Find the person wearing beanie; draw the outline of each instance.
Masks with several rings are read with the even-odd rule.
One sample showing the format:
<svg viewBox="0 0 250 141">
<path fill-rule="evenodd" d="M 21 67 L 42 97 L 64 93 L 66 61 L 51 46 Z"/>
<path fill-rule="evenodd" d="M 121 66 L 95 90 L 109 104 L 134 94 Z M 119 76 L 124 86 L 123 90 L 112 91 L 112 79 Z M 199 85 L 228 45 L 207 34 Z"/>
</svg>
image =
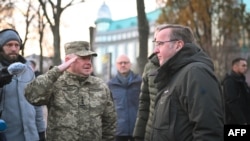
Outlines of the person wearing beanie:
<svg viewBox="0 0 250 141">
<path fill-rule="evenodd" d="M 45 123 L 44 121 L 42 107 L 32 105 L 28 102 L 24 96 L 24 91 L 27 84 L 32 81 L 35 77 L 34 73 L 31 67 L 24 57 L 19 54 L 19 51 L 22 50 L 22 41 L 17 31 L 12 29 L 5 29 L 0 32 L 0 118 L 4 120 L 7 126 L 7 129 L 3 131 L 0 140 L 15 141 L 45 141 Z"/>
<path fill-rule="evenodd" d="M 20 37 L 18 33 L 14 30 L 10 29 L 6 29 L 2 31 L 1 30 L 0 37 L 0 47 L 3 48 L 3 47 L 7 42 L 12 41 L 16 41 L 21 45 L 22 42 Z"/>
</svg>

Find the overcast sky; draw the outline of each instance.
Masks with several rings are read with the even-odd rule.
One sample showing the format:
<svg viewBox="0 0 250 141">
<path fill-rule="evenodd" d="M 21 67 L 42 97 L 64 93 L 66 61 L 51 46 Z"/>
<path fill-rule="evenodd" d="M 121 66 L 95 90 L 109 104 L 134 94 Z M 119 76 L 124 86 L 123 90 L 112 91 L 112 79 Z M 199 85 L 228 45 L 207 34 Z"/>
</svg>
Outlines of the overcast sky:
<svg viewBox="0 0 250 141">
<path fill-rule="evenodd" d="M 62 31 L 66 35 L 72 34 L 74 35 L 69 37 L 64 36 L 62 37 L 65 42 L 72 40 L 80 39 L 89 40 L 89 27 L 91 26 L 95 26 L 94 22 L 95 22 L 99 8 L 100 8 L 104 1 L 109 6 L 111 13 L 113 21 L 114 20 L 122 19 L 137 15 L 136 6 L 136 0 L 86 0 L 84 3 L 76 6 L 73 6 L 68 9 L 63 13 L 62 18 L 65 27 L 68 27 Z M 156 0 L 145 0 L 145 5 L 147 13 L 148 12 L 154 10 L 156 6 L 155 1 Z"/>
<path fill-rule="evenodd" d="M 67 42 L 75 40 L 82 40 L 89 41 L 89 27 L 91 26 L 95 26 L 94 22 L 95 22 L 99 8 L 100 8 L 104 1 L 109 6 L 113 20 L 117 20 L 131 17 L 137 15 L 136 6 L 136 0 L 85 0 L 85 2 L 68 8 L 64 11 L 61 18 L 63 26 L 61 26 L 61 37 L 62 45 L 63 45 Z M 145 8 L 146 12 L 152 11 L 156 8 L 156 4 L 155 1 L 157 0 L 144 0 L 145 4 Z M 247 8 L 249 12 L 250 10 L 250 0 L 242 0 L 246 3 L 248 3 L 248 7 Z M 63 55 L 63 50 L 62 53 Z"/>
<path fill-rule="evenodd" d="M 114 20 L 122 19 L 137 15 L 136 6 L 136 0 L 85 0 L 85 2 L 76 6 L 73 6 L 69 8 L 63 13 L 62 18 L 64 25 L 66 28 L 62 31 L 63 35 L 62 34 L 63 42 L 68 42 L 66 41 L 81 39 L 85 40 L 89 40 L 89 27 L 91 26 L 95 26 L 94 22 L 95 22 L 99 8 L 100 8 L 104 1 L 109 6 L 111 13 L 113 21 Z M 145 2 L 146 12 L 152 11 L 156 8 L 156 4 L 155 1 L 157 0 L 144 0 Z M 250 0 L 242 0 L 246 3 L 248 3 L 247 9 L 250 11 Z M 67 36 L 70 35 L 72 36 Z"/>
</svg>

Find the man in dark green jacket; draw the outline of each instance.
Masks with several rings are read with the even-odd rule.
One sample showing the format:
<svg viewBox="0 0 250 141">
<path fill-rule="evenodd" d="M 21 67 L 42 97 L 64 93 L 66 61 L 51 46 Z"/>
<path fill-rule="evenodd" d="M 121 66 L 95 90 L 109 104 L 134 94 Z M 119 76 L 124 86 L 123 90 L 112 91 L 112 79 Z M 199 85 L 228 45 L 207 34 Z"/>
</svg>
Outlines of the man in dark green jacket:
<svg viewBox="0 0 250 141">
<path fill-rule="evenodd" d="M 154 80 L 156 75 L 155 71 L 159 68 L 159 61 L 155 53 L 153 53 L 148 57 L 148 61 L 144 68 L 143 77 L 141 88 L 141 91 L 139 99 L 139 108 L 137 116 L 136 123 L 133 135 L 135 137 L 135 141 L 150 141 L 150 138 L 152 130 L 152 124 L 153 116 L 155 101 L 155 97 L 157 93 L 157 89 L 154 83 Z M 160 25 L 156 27 L 154 35 L 154 42 L 155 40 L 156 34 L 157 34 L 159 30 L 164 25 Z"/>
<path fill-rule="evenodd" d="M 201 48 L 197 47 L 192 31 L 187 27 L 179 25 L 166 25 L 160 29 L 156 36 L 155 47 L 156 47 L 155 52 L 159 60 L 160 67 L 157 71 L 157 75 L 155 81 L 158 91 L 155 102 L 155 107 L 153 123 L 153 129 L 151 137 L 151 141 L 195 141 L 199 140 L 208 141 L 223 141 L 224 114 L 223 97 L 221 92 L 220 85 L 215 75 L 212 61 Z"/>
<path fill-rule="evenodd" d="M 158 58 L 157 58 L 156 54 L 152 54 L 149 58 L 149 60 L 144 69 L 140 95 L 139 100 L 139 108 L 137 116 L 136 123 L 133 136 L 135 137 L 136 141 L 150 141 L 150 136 L 152 128 L 153 113 L 154 111 L 155 98 L 157 91 L 157 90 L 154 83 L 155 74 L 154 73 L 155 71 L 159 66 Z"/>
</svg>

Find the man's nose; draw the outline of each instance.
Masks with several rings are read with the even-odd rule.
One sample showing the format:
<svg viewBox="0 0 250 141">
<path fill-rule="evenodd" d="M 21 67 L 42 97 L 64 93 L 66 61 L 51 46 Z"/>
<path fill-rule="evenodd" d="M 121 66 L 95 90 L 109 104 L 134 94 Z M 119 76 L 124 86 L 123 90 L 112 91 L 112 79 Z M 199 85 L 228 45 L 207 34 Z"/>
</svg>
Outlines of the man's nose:
<svg viewBox="0 0 250 141">
<path fill-rule="evenodd" d="M 153 52 L 154 53 L 156 54 L 159 53 L 159 48 L 156 46 L 155 45 Z"/>
</svg>

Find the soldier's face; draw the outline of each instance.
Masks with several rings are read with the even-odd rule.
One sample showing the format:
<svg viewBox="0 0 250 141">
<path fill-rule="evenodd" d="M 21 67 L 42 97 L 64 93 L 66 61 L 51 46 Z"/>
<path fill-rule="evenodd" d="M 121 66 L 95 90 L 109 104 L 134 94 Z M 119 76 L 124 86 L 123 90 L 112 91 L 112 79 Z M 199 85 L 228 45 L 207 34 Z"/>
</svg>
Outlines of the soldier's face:
<svg viewBox="0 0 250 141">
<path fill-rule="evenodd" d="M 70 68 L 71 72 L 85 77 L 91 75 L 91 74 L 93 70 L 92 62 L 91 61 L 92 57 L 90 56 L 78 56 L 78 57 L 75 62 L 71 64 Z"/>
</svg>

